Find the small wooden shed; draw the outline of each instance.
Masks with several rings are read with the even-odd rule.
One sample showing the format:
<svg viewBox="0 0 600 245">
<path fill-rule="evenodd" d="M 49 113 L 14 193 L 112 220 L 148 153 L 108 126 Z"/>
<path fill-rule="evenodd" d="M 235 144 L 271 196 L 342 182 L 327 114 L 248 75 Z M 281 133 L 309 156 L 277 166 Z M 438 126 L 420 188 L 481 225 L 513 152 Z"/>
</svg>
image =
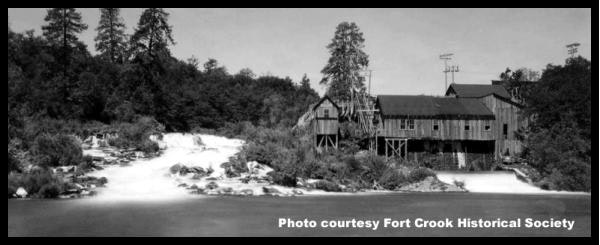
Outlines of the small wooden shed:
<svg viewBox="0 0 600 245">
<path fill-rule="evenodd" d="M 324 96 L 312 109 L 314 114 L 314 133 L 315 147 L 327 150 L 331 148 L 337 149 L 338 145 L 339 136 L 339 115 L 340 109 L 338 105 L 332 100 L 328 96 Z"/>
</svg>

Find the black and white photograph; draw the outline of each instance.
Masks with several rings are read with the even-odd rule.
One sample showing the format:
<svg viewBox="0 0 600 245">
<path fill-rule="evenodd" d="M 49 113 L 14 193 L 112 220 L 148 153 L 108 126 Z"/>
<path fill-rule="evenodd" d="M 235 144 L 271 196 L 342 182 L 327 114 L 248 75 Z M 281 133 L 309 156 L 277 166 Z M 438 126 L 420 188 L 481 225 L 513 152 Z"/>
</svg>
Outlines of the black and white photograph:
<svg viewBox="0 0 600 245">
<path fill-rule="evenodd" d="M 592 8 L 237 8 L 8 8 L 8 237 L 591 237 L 599 223 L 593 190 L 597 188 L 597 137 L 593 131 L 592 99 L 596 102 L 597 67 L 592 68 L 592 50 L 599 48 L 592 39 Z"/>
</svg>

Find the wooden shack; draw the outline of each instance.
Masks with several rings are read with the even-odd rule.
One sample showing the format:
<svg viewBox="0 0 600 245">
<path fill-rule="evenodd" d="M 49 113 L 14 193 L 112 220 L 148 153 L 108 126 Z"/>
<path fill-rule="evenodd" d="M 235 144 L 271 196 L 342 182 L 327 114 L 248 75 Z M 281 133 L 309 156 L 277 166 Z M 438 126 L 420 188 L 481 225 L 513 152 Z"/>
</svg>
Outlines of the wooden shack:
<svg viewBox="0 0 600 245">
<path fill-rule="evenodd" d="M 338 146 L 339 134 L 339 117 L 340 109 L 336 103 L 327 96 L 324 96 L 312 109 L 314 114 L 314 118 L 313 122 L 314 126 L 314 134 L 315 146 L 320 149 L 328 150 L 331 148 L 336 150 Z"/>
<path fill-rule="evenodd" d="M 506 156 L 514 156 L 520 154 L 522 150 L 522 146 L 521 141 L 517 139 L 517 132 L 522 128 L 527 126 L 528 120 L 521 115 L 522 106 L 514 100 L 505 88 L 501 85 L 477 84 L 451 84 L 445 94 L 456 98 L 467 98 L 480 100 L 488 109 L 494 113 L 495 117 L 492 128 L 492 132 L 495 143 L 494 155 L 496 159 Z"/>
<path fill-rule="evenodd" d="M 479 99 L 468 99 L 444 97 L 401 95 L 379 95 L 376 101 L 376 107 L 379 111 L 378 116 L 380 122 L 377 126 L 378 153 L 390 157 L 398 157 L 408 159 L 408 152 L 470 152 L 493 152 L 494 135 L 492 129 L 495 116 Z"/>
</svg>

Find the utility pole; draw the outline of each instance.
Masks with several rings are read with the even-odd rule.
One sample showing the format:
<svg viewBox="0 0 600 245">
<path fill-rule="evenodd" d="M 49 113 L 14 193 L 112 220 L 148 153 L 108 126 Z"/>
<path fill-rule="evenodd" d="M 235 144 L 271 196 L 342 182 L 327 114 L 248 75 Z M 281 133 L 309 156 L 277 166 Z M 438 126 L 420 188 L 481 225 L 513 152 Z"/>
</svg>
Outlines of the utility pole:
<svg viewBox="0 0 600 245">
<path fill-rule="evenodd" d="M 456 66 L 453 65 L 448 68 L 447 69 L 445 72 L 451 72 L 452 74 L 452 83 L 456 82 L 455 81 L 454 78 L 454 74 L 455 72 L 459 72 L 459 68 L 458 65 Z"/>
<path fill-rule="evenodd" d="M 447 83 L 447 73 L 451 71 L 449 70 L 448 65 L 448 60 L 452 60 L 451 59 L 453 55 L 452 53 L 446 53 L 448 54 L 443 54 L 438 57 L 442 60 L 444 60 L 444 71 L 443 71 L 445 75 L 445 83 L 444 94 L 446 91 L 448 86 Z"/>
<path fill-rule="evenodd" d="M 570 58 L 574 58 L 577 52 L 577 49 L 579 45 L 580 47 L 580 43 L 574 43 L 566 45 L 566 46 L 568 50 L 568 54 L 572 57 Z"/>
</svg>

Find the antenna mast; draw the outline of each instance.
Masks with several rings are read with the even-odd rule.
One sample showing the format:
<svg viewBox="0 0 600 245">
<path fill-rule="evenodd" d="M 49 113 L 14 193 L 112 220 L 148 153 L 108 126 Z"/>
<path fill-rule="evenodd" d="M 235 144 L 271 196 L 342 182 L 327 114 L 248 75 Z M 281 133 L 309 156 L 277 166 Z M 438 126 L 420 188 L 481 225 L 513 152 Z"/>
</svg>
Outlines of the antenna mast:
<svg viewBox="0 0 600 245">
<path fill-rule="evenodd" d="M 568 54 L 572 57 L 570 58 L 574 58 L 578 50 L 577 50 L 580 45 L 580 43 L 574 43 L 566 45 L 567 49 L 568 49 Z"/>
<path fill-rule="evenodd" d="M 444 94 L 447 89 L 448 85 L 447 84 L 447 73 L 450 72 L 451 72 L 448 66 L 448 60 L 452 60 L 451 59 L 453 55 L 452 53 L 446 53 L 448 54 L 443 54 L 438 57 L 442 60 L 444 60 L 444 69 L 443 71 L 445 75 L 445 83 Z"/>
</svg>

